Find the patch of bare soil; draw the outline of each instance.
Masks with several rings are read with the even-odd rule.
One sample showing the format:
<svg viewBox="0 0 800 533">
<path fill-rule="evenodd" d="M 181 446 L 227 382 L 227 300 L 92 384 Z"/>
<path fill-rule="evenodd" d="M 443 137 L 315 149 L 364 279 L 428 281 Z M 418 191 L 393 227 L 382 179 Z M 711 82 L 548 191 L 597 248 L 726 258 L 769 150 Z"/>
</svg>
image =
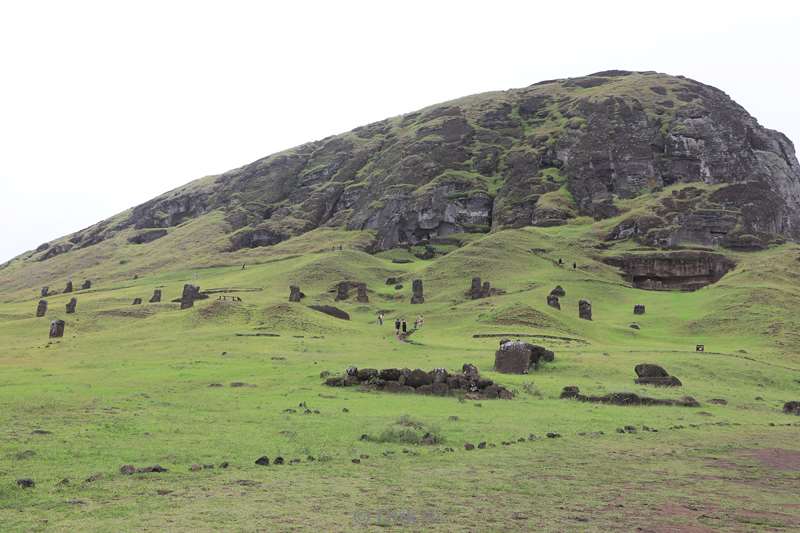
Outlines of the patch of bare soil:
<svg viewBox="0 0 800 533">
<path fill-rule="evenodd" d="M 753 459 L 765 466 L 782 471 L 800 471 L 800 451 L 777 448 L 765 448 L 763 449 L 753 449 L 743 451 L 741 455 L 748 458 Z"/>
</svg>

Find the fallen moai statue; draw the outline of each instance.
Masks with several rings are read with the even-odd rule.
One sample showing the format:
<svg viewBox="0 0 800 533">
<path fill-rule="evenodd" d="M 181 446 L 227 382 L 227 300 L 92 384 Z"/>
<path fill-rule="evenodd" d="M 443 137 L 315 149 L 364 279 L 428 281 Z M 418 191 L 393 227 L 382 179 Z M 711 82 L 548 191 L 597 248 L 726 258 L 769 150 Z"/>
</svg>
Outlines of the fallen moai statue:
<svg viewBox="0 0 800 533">
<path fill-rule="evenodd" d="M 464 364 L 460 373 L 449 373 L 445 368 L 437 368 L 427 372 L 420 369 L 397 368 L 377 369 L 349 367 L 342 376 L 329 377 L 325 381 L 325 385 L 339 387 L 359 385 L 367 389 L 389 392 L 410 393 L 443 396 L 463 393 L 466 399 L 509 399 L 513 397 L 512 392 L 488 379 L 481 378 L 477 367 L 471 364 Z"/>
<path fill-rule="evenodd" d="M 642 385 L 651 385 L 669 387 L 682 386 L 681 382 L 678 378 L 669 375 L 667 371 L 662 367 L 652 364 L 637 364 L 634 369 L 637 376 L 634 383 Z"/>
<path fill-rule="evenodd" d="M 694 407 L 700 407 L 699 402 L 690 396 L 685 396 L 677 400 L 669 399 L 659 399 L 642 396 L 632 393 L 624 392 L 612 393 L 601 396 L 588 396 L 581 394 L 578 386 L 568 386 L 563 388 L 560 399 L 573 399 L 584 402 L 609 404 L 625 406 L 634 405 L 643 405 L 643 406 L 656 405 Z"/>
<path fill-rule="evenodd" d="M 541 346 L 519 341 L 512 341 L 504 339 L 500 344 L 500 349 L 496 351 L 494 369 L 498 372 L 504 373 L 527 374 L 531 368 L 537 369 L 540 361 L 553 362 L 555 353 Z"/>
<path fill-rule="evenodd" d="M 350 320 L 349 314 L 343 310 L 333 306 L 327 305 L 310 305 L 309 307 L 314 310 L 324 313 L 339 319 L 346 320 Z"/>
</svg>

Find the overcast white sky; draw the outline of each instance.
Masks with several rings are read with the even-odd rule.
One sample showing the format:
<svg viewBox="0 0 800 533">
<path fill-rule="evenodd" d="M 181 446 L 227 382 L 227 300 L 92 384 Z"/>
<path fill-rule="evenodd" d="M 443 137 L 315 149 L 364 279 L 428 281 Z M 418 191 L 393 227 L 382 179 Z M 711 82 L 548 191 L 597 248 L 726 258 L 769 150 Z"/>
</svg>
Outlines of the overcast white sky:
<svg viewBox="0 0 800 533">
<path fill-rule="evenodd" d="M 582 75 L 605 69 L 654 70 L 691 77 L 723 89 L 768 127 L 784 131 L 794 142 L 800 141 L 800 108 L 796 102 L 800 78 L 800 6 L 792 2 L 711 2 L 485 1 L 312 2 L 178 1 L 0 1 L 0 263 L 43 242 L 80 229 L 195 178 L 228 170 L 279 150 L 448 99 L 478 92 L 524 86 L 545 79 Z"/>
</svg>

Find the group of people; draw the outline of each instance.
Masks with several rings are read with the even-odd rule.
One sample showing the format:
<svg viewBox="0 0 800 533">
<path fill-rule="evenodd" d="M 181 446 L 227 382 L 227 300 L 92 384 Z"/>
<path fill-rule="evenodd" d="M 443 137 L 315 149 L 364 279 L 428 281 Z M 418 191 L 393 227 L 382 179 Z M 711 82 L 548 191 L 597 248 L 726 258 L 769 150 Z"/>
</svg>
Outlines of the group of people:
<svg viewBox="0 0 800 533">
<path fill-rule="evenodd" d="M 558 264 L 559 266 L 563 266 L 564 262 L 563 262 L 562 258 L 559 258 L 558 260 Z M 577 269 L 577 263 L 575 262 L 573 262 L 573 269 Z"/>
<path fill-rule="evenodd" d="M 398 337 L 402 334 L 408 333 L 408 323 L 405 317 L 397 317 L 395 320 L 395 332 Z M 421 328 L 424 323 L 424 318 L 422 315 L 418 315 L 413 324 L 413 329 L 416 330 Z M 379 312 L 377 320 L 379 325 L 383 325 L 385 318 L 384 312 Z"/>
</svg>

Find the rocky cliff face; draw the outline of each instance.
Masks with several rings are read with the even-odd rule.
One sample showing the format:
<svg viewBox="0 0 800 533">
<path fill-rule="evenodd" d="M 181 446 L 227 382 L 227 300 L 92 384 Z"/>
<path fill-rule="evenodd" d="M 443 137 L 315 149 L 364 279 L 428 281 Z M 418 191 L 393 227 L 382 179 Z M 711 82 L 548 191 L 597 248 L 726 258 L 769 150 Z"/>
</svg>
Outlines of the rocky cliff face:
<svg viewBox="0 0 800 533">
<path fill-rule="evenodd" d="M 608 241 L 631 239 L 653 246 L 668 248 L 690 243 L 746 249 L 763 247 L 781 238 L 800 238 L 800 169 L 792 143 L 782 134 L 765 128 L 721 91 L 693 80 L 650 72 L 607 71 L 580 78 L 546 81 L 521 89 L 475 95 L 365 126 L 344 134 L 312 142 L 160 196 L 131 210 L 122 220 L 106 221 L 71 236 L 69 245 L 52 246 L 37 255 L 42 260 L 78 247 L 90 246 L 123 229 L 167 228 L 215 209 L 223 211 L 230 230 L 230 249 L 271 245 L 321 226 L 376 230 L 375 250 L 413 244 L 454 233 L 483 232 L 505 227 L 558 225 L 580 215 L 600 219 L 621 216 L 607 236 Z M 654 201 L 644 209 L 626 210 L 625 200 L 653 194 Z"/>
</svg>

